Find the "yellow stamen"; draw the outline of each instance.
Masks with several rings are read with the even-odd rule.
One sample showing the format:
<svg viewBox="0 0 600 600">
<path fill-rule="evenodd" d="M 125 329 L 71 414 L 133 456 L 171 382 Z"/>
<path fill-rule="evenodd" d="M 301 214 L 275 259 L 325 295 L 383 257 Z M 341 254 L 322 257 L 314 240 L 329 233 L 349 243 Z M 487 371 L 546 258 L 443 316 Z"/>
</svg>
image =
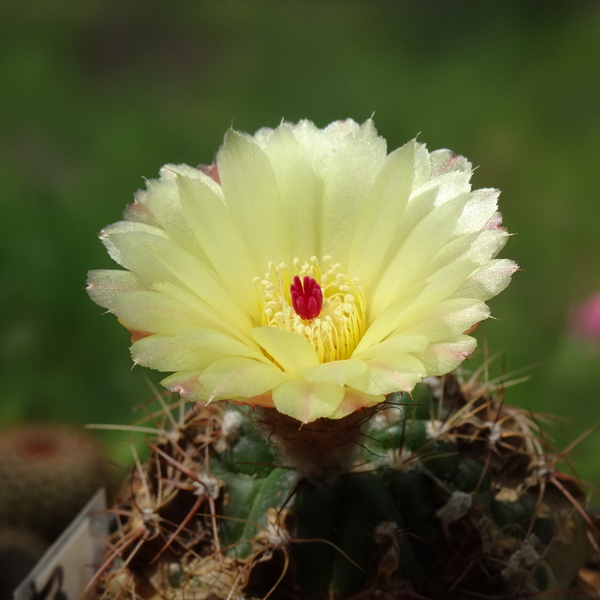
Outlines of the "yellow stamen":
<svg viewBox="0 0 600 600">
<path fill-rule="evenodd" d="M 289 270 L 283 262 L 278 265 L 270 262 L 264 279 L 255 278 L 258 300 L 262 315 L 262 325 L 275 327 L 302 335 L 313 344 L 321 363 L 349 358 L 363 335 L 365 330 L 365 315 L 366 309 L 364 292 L 357 278 L 352 279 L 347 276 L 339 263 L 333 263 L 331 257 L 325 256 L 322 260 L 324 271 L 317 257 L 311 257 L 310 261 L 302 263 L 297 257 L 293 262 L 293 269 Z M 322 289 L 323 303 L 320 313 L 315 319 L 303 320 L 294 310 L 290 293 L 290 285 L 296 275 L 302 278 L 306 276 L 315 279 Z"/>
</svg>

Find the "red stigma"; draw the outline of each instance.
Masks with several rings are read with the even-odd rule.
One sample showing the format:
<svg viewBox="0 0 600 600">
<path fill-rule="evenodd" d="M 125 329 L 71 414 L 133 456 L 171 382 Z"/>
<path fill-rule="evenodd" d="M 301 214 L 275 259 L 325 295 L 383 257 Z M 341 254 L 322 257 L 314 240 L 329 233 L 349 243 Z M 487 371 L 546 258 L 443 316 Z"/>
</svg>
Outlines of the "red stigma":
<svg viewBox="0 0 600 600">
<path fill-rule="evenodd" d="M 306 276 L 302 280 L 296 275 L 290 288 L 293 310 L 304 320 L 311 320 L 318 316 L 321 310 L 323 302 L 323 297 L 321 288 L 314 278 Z"/>
</svg>

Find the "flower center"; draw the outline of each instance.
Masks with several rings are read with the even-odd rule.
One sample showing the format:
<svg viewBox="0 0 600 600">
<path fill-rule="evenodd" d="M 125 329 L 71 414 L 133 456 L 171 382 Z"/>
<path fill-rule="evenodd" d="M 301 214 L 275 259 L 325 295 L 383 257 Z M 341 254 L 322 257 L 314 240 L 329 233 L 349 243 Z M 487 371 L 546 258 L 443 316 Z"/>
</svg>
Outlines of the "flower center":
<svg viewBox="0 0 600 600">
<path fill-rule="evenodd" d="M 357 278 L 352 279 L 347 276 L 339 263 L 333 263 L 329 256 L 322 259 L 323 269 L 317 257 L 312 257 L 309 262 L 302 263 L 298 258 L 294 259 L 291 273 L 285 262 L 278 265 L 270 263 L 263 279 L 255 278 L 259 304 L 262 311 L 262 325 L 275 327 L 301 335 L 313 344 L 321 363 L 349 358 L 365 332 L 365 296 Z"/>
</svg>

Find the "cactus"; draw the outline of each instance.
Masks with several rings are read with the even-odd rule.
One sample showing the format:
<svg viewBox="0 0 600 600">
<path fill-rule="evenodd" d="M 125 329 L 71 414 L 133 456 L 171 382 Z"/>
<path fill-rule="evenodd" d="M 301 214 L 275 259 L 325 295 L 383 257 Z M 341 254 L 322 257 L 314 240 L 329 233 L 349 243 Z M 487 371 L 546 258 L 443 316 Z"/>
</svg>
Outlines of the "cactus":
<svg viewBox="0 0 600 600">
<path fill-rule="evenodd" d="M 503 404 L 503 392 L 450 375 L 428 379 L 409 394 L 391 394 L 383 405 L 357 412 L 339 421 L 324 419 L 304 426 L 269 409 L 215 405 L 197 406 L 175 425 L 171 415 L 159 432 L 146 465 L 138 464 L 115 513 L 119 522 L 107 561 L 97 576 L 103 598 L 237 599 L 270 598 L 300 599 L 441 598 L 509 598 L 527 595 L 550 599 L 571 597 L 579 585 L 576 575 L 591 555 L 589 518 L 583 509 L 584 497 L 575 482 L 555 470 L 532 416 Z"/>
<path fill-rule="evenodd" d="M 94 301 L 116 315 L 131 334 L 133 363 L 170 373 L 161 384 L 196 405 L 178 422 L 169 408 L 147 464 L 138 464 L 115 515 L 119 523 L 105 563 L 96 575 L 104 598 L 203 600 L 269 598 L 293 599 L 506 598 L 525 594 L 551 598 L 576 592 L 577 573 L 590 554 L 591 519 L 582 507 L 583 495 L 576 483 L 557 473 L 533 418 L 505 406 L 498 390 L 450 375 L 478 345 L 470 332 L 491 314 L 486 302 L 506 287 L 518 267 L 512 260 L 495 258 L 509 237 L 497 208 L 498 190 L 471 188 L 472 164 L 448 150 L 430 151 L 415 139 L 389 154 L 371 119 L 361 125 L 349 119 L 319 129 L 308 120 L 258 130 L 254 136 L 230 130 L 211 166 L 166 165 L 125 211 L 123 220 L 101 230 L 101 239 L 122 270 L 91 270 L 86 288 Z M 237 405 L 226 409 L 216 403 L 222 399 Z"/>
<path fill-rule="evenodd" d="M 101 487 L 110 484 L 113 476 L 108 470 L 107 458 L 93 437 L 73 427 L 47 423 L 32 423 L 7 427 L 0 434 L 0 526 L 12 526 L 31 529 L 48 541 L 54 540 L 95 492 Z"/>
</svg>

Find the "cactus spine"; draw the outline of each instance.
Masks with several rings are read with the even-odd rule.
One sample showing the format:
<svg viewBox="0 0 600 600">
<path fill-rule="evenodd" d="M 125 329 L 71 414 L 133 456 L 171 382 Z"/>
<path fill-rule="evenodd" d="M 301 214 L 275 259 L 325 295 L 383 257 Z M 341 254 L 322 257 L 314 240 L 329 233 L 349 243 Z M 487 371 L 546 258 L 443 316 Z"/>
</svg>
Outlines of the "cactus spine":
<svg viewBox="0 0 600 600">
<path fill-rule="evenodd" d="M 530 596 L 552 599 L 586 595 L 577 574 L 591 555 L 591 531 L 582 493 L 574 481 L 555 471 L 553 461 L 542 444 L 536 422 L 524 412 L 504 405 L 502 393 L 450 374 L 444 378 L 429 378 L 411 394 L 392 394 L 382 406 L 356 412 L 345 423 L 323 420 L 304 426 L 268 411 L 216 404 L 193 408 L 175 427 L 165 427 L 152 446 L 152 455 L 145 465 L 138 464 L 115 513 L 119 522 L 107 561 L 97 576 L 102 598 L 201 600 L 272 598 L 290 599 L 507 598 Z"/>
</svg>

